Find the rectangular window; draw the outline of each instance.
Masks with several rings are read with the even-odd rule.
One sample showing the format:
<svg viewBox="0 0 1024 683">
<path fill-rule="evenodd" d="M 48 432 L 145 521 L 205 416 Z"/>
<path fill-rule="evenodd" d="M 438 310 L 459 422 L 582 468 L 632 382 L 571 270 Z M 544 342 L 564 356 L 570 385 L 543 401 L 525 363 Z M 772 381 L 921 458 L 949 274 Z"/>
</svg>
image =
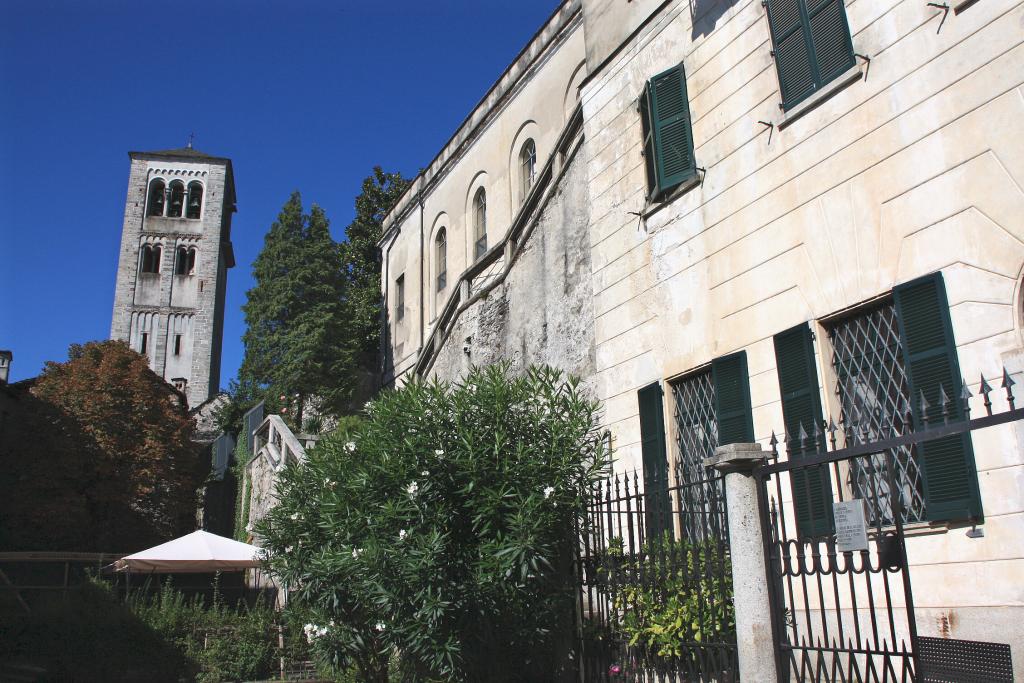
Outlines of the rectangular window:
<svg viewBox="0 0 1024 683">
<path fill-rule="evenodd" d="M 140 348 L 140 354 L 147 354 L 148 340 L 148 333 L 141 333 Z"/>
<path fill-rule="evenodd" d="M 643 131 L 643 149 L 650 198 L 654 199 L 697 174 L 684 67 L 680 64 L 652 78 L 646 85 L 640 99 L 640 109 Z"/>
<path fill-rule="evenodd" d="M 764 5 L 767 11 L 782 100 L 782 109 L 788 110 L 855 65 L 855 60 L 844 0 L 765 0 Z"/>
<path fill-rule="evenodd" d="M 922 393 L 928 405 L 927 423 L 934 426 L 944 421 L 942 395 L 949 397 L 950 422 L 966 418 L 960 401 L 961 381 L 942 276 L 938 273 L 896 287 L 891 296 L 826 324 L 835 385 L 832 389 L 839 405 L 838 425 L 847 436 L 847 445 L 870 443 L 900 436 L 906 414 L 911 413 L 914 430 L 926 427 L 920 399 Z M 853 497 L 867 500 L 872 523 L 893 524 L 897 506 L 903 522 L 981 519 L 982 509 L 970 435 L 955 435 L 850 460 L 844 484 Z M 792 451 L 824 450 L 824 443 L 813 444 L 815 432 L 824 435 L 811 329 L 806 324 L 775 336 L 775 349 L 786 432 Z M 821 536 L 832 532 L 832 484 L 826 469 L 825 473 L 795 473 L 792 482 L 801 536 Z M 895 468 L 890 485 L 889 462 Z"/>
<path fill-rule="evenodd" d="M 182 334 L 176 334 L 174 341 L 174 355 L 179 356 L 181 352 L 181 348 Z"/>
<path fill-rule="evenodd" d="M 724 539 L 725 521 L 721 505 L 714 502 L 723 500 L 724 494 L 721 477 L 709 476 L 703 462 L 713 455 L 718 444 L 719 429 L 715 408 L 716 399 L 711 367 L 671 382 L 674 411 L 676 450 L 674 468 L 679 499 L 681 536 L 686 540 L 696 542 L 707 540 L 709 533 Z"/>
<path fill-rule="evenodd" d="M 396 308 L 395 312 L 396 320 L 401 320 L 404 318 L 405 300 L 405 288 L 404 275 L 400 275 L 396 280 L 395 289 Z"/>
</svg>

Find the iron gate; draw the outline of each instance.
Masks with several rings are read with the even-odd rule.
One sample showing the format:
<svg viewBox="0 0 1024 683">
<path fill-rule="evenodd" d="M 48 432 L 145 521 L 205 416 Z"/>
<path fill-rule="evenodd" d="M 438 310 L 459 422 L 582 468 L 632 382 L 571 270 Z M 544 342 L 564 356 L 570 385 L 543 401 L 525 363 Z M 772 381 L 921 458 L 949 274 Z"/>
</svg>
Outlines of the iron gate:
<svg viewBox="0 0 1024 683">
<path fill-rule="evenodd" d="M 970 391 L 965 382 L 959 391 L 938 390 L 939 402 L 930 405 L 922 395 L 919 415 L 924 416 L 915 429 L 909 405 L 903 400 L 889 417 L 877 409 L 857 415 L 845 402 L 841 428 L 831 421 L 783 438 L 787 459 L 779 460 L 779 441 L 772 435 L 770 461 L 756 470 L 762 523 L 780 681 L 880 683 L 969 680 L 971 664 L 950 649 L 939 662 L 928 650 L 952 641 L 918 638 L 911 578 L 907 568 L 904 524 L 926 518 L 916 471 L 921 447 L 962 437 L 975 430 L 1024 419 L 1024 409 L 1016 408 L 1010 376 L 1004 372 L 1003 387 L 1008 410 L 993 414 L 990 385 L 982 378 L 978 388 L 985 415 L 970 420 Z M 867 550 L 844 551 L 838 546 L 832 504 L 852 500 L 863 501 L 868 543 Z M 1009 654 L 988 657 L 993 666 L 1008 666 Z M 974 643 L 975 649 L 998 648 L 998 644 Z"/>
<path fill-rule="evenodd" d="M 580 603 L 582 610 L 581 660 L 584 681 L 656 681 L 670 683 L 732 683 L 738 680 L 728 529 L 722 475 L 703 466 L 703 459 L 713 454 L 717 441 L 713 387 L 708 372 L 692 375 L 671 385 L 674 410 L 674 450 L 668 472 L 629 472 L 613 476 L 592 491 L 587 505 L 587 527 L 582 530 L 579 564 Z"/>
</svg>

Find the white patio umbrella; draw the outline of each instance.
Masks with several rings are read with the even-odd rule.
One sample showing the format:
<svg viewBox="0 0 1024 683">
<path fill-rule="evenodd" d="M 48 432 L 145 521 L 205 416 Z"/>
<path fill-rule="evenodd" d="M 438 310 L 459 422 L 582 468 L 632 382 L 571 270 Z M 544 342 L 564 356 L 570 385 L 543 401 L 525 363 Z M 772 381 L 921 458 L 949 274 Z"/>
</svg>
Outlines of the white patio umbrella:
<svg viewBox="0 0 1024 683">
<path fill-rule="evenodd" d="M 257 558 L 260 549 L 255 546 L 237 541 L 201 530 L 198 530 L 185 536 L 124 557 L 113 564 L 117 571 L 157 573 L 201 573 L 259 568 L 261 564 Z"/>
</svg>

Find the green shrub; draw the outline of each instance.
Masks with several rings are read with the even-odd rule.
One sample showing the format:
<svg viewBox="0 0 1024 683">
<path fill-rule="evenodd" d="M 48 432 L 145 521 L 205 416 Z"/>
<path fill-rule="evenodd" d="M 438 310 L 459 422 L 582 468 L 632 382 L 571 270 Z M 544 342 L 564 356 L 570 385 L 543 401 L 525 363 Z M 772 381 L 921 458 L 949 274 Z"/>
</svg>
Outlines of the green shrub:
<svg viewBox="0 0 1024 683">
<path fill-rule="evenodd" d="M 603 475 L 606 454 L 597 428 L 596 403 L 584 396 L 577 382 L 551 369 L 531 369 L 517 378 L 503 365 L 473 370 L 461 384 L 414 381 L 399 390 L 385 393 L 368 406 L 363 423 L 344 427 L 312 448 L 304 465 L 286 470 L 277 488 L 280 502 L 257 528 L 270 552 L 270 566 L 313 613 L 307 631 L 318 652 L 336 667 L 356 666 L 363 681 L 382 683 L 395 671 L 406 681 L 558 680 L 569 670 L 575 585 L 571 567 L 576 525 L 582 521 L 582 492 Z"/>
<path fill-rule="evenodd" d="M 630 646 L 638 646 L 647 652 L 663 658 L 686 656 L 692 646 L 735 641 L 735 620 L 730 563 L 714 539 L 697 544 L 666 537 L 641 549 L 638 555 L 630 557 L 623 554 L 621 539 L 613 539 L 601 570 L 612 589 L 618 629 Z"/>
</svg>

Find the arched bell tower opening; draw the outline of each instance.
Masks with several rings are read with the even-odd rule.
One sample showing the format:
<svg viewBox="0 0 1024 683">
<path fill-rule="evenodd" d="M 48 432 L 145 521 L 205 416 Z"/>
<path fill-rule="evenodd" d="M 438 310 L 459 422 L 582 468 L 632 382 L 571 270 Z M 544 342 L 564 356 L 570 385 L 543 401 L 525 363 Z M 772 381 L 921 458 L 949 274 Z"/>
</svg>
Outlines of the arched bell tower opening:
<svg viewBox="0 0 1024 683">
<path fill-rule="evenodd" d="M 186 394 L 190 406 L 198 406 L 219 391 L 220 363 L 227 270 L 235 265 L 231 241 L 231 218 L 237 206 L 231 160 L 206 154 L 190 147 L 154 152 L 131 152 L 129 184 L 115 292 L 111 338 L 122 339 L 147 358 L 152 370 Z"/>
</svg>

